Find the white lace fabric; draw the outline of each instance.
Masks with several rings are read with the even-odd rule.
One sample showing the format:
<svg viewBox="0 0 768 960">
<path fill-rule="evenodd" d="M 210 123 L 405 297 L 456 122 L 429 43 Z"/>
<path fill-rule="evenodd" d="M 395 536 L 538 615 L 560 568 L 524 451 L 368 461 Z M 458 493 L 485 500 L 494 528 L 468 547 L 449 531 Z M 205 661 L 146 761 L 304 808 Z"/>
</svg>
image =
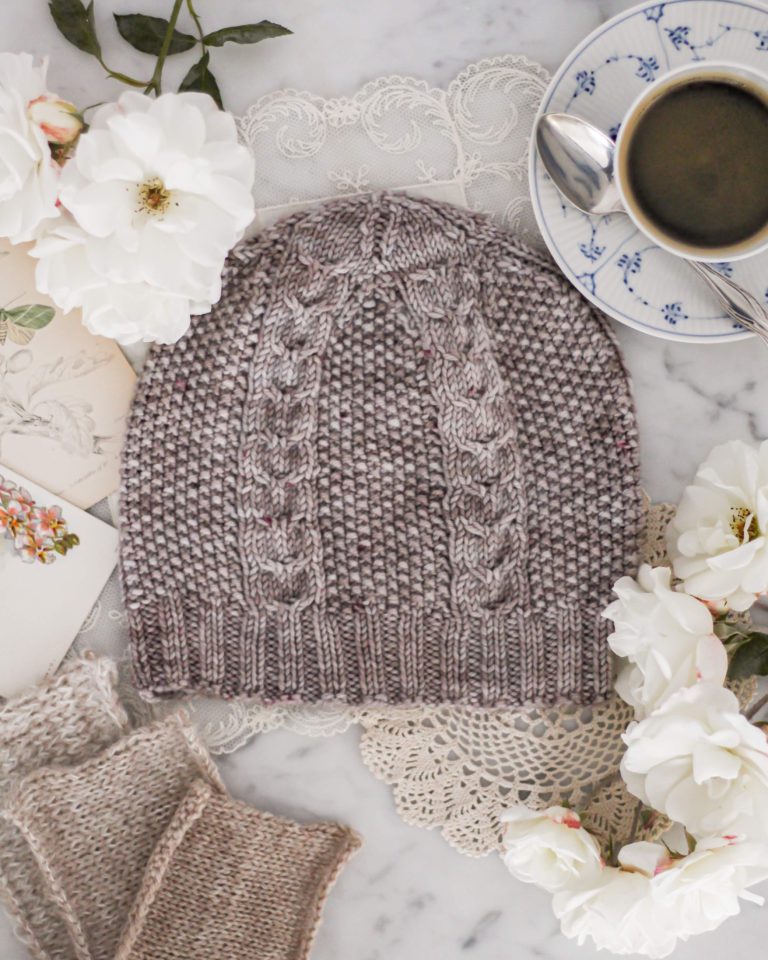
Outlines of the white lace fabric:
<svg viewBox="0 0 768 960">
<path fill-rule="evenodd" d="M 663 825 L 643 823 L 637 803 L 626 795 L 618 773 L 623 733 L 633 711 L 617 698 L 596 706 L 505 711 L 450 707 L 394 707 L 378 710 L 329 705 L 278 705 L 197 697 L 184 701 L 209 748 L 216 753 L 234 752 L 256 734 L 283 727 L 307 736 L 331 736 L 360 723 L 363 729 L 360 747 L 363 759 L 375 776 L 391 785 L 400 817 L 411 824 L 438 829 L 460 852 L 478 856 L 499 848 L 499 813 L 515 801 L 538 807 L 564 801 L 585 810 L 585 821 L 602 838 L 626 839 L 638 831 L 650 836 Z M 528 195 L 527 158 L 533 118 L 549 79 L 543 68 L 520 57 L 506 56 L 470 65 L 443 91 L 414 78 L 388 77 L 371 82 L 351 98 L 330 99 L 283 89 L 259 100 L 239 121 L 240 134 L 257 159 L 257 230 L 298 209 L 341 195 L 388 188 L 434 197 L 487 213 L 528 242 L 541 244 Z M 121 694 L 136 717 L 167 713 L 179 704 L 141 702 L 131 684 L 128 662 L 128 632 L 117 580 L 113 578 L 76 642 L 74 650 L 92 649 L 116 658 L 121 666 Z M 664 562 L 663 533 L 671 507 L 650 508 L 644 558 L 653 563 Z"/>
<path fill-rule="evenodd" d="M 340 196 L 384 189 L 400 189 L 485 212 L 527 241 L 542 245 L 528 195 L 528 150 L 533 118 L 550 79 L 545 69 L 521 57 L 507 56 L 477 62 L 464 69 L 444 90 L 412 77 L 390 76 L 371 81 L 350 98 L 326 98 L 307 92 L 281 90 L 261 98 L 237 121 L 242 139 L 255 156 L 257 173 L 255 191 L 257 214 L 254 229 L 261 229 L 288 213 Z"/>
</svg>

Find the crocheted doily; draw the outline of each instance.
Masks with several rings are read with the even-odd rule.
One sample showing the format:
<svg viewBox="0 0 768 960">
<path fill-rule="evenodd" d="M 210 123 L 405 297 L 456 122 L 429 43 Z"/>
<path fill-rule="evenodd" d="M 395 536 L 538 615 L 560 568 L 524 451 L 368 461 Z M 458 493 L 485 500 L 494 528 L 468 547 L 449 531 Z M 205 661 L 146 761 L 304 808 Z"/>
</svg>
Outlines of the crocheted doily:
<svg viewBox="0 0 768 960">
<path fill-rule="evenodd" d="M 387 77 L 371 82 L 351 98 L 327 99 L 308 93 L 281 90 L 261 99 L 239 120 L 240 135 L 256 156 L 257 170 L 269 171 L 255 185 L 258 229 L 289 213 L 331 197 L 383 188 L 398 188 L 484 211 L 530 243 L 541 244 L 528 197 L 527 159 L 532 120 L 549 79 L 545 69 L 520 57 L 508 56 L 481 61 L 464 69 L 444 91 L 413 78 Z M 482 855 L 498 847 L 498 814 L 516 800 L 540 807 L 564 799 L 585 810 L 585 821 L 602 838 L 626 839 L 637 832 L 658 833 L 664 824 L 643 824 L 637 803 L 626 794 L 617 773 L 623 746 L 620 735 L 632 717 L 632 709 L 616 698 L 592 708 L 505 711 L 462 708 L 393 708 L 377 711 L 342 706 L 271 705 L 198 698 L 185 701 L 203 738 L 214 753 L 234 752 L 256 734 L 282 727 L 310 737 L 340 734 L 359 722 L 362 727 L 361 754 L 374 775 L 391 785 L 400 816 L 410 824 L 439 829 L 451 844 L 468 855 Z M 78 636 L 73 652 L 89 649 L 115 657 L 121 665 L 121 693 L 129 709 L 139 718 L 168 712 L 174 705 L 142 703 L 129 681 L 127 622 L 114 577 Z M 673 508 L 662 506 L 650 508 L 644 556 L 651 563 L 664 562 L 664 530 Z M 141 351 L 131 353 L 140 363 Z"/>
</svg>

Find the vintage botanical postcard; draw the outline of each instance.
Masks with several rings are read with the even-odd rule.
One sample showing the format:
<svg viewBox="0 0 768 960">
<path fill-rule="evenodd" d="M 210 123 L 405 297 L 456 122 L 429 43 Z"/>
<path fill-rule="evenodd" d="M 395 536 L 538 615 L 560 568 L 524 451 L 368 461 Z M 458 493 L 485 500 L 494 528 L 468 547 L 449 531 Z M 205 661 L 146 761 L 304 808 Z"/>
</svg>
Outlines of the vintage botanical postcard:
<svg viewBox="0 0 768 960">
<path fill-rule="evenodd" d="M 83 326 L 77 310 L 63 316 L 48 298 L 36 292 L 34 280 L 35 261 L 28 255 L 29 244 L 14 247 L 0 240 L 0 461 L 84 510 L 117 489 L 119 452 L 135 381 L 134 373 L 115 342 L 90 334 Z"/>
<path fill-rule="evenodd" d="M 117 559 L 117 531 L 109 525 L 67 503 L 60 497 L 19 475 L 0 462 L 0 489 L 23 489 L 23 499 L 45 509 L 45 519 L 55 527 L 61 520 L 66 524 L 67 536 L 74 535 L 79 542 L 49 563 L 24 560 L 7 533 L 9 516 L 19 515 L 20 503 L 0 494 L 0 697 L 13 697 L 51 673 L 57 668 L 97 600 L 115 566 Z M 61 515 L 50 509 L 56 506 L 61 507 Z"/>
</svg>

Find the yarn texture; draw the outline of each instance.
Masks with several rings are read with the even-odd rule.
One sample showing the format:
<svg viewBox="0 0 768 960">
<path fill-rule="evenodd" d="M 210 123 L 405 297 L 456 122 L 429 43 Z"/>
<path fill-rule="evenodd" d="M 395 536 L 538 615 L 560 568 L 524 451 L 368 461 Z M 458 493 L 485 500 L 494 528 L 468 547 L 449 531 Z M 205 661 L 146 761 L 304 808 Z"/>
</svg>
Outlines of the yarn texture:
<svg viewBox="0 0 768 960">
<path fill-rule="evenodd" d="M 213 957 L 231 957 L 240 960 L 304 960 L 308 955 L 330 886 L 361 841 L 353 831 L 333 823 L 303 825 L 255 810 L 215 791 L 202 780 L 192 786 L 154 852 L 114 960 L 209 960 Z"/>
<path fill-rule="evenodd" d="M 0 707 L 0 893 L 13 919 L 18 937 L 37 960 L 74 960 L 76 954 L 63 919 L 50 899 L 36 862 L 23 836 L 6 814 L 7 793 L 14 778 L 22 777 L 42 765 L 75 765 L 113 743 L 128 730 L 128 719 L 118 700 L 116 691 L 117 669 L 110 661 L 91 657 L 74 661 L 53 678 Z"/>
<path fill-rule="evenodd" d="M 444 204 L 385 193 L 344 199 L 289 219 L 230 254 L 221 303 L 177 345 L 153 350 L 138 386 L 123 453 L 121 507 L 121 566 L 137 685 L 149 697 L 194 691 L 281 701 L 502 706 L 596 701 L 610 695 L 612 680 L 603 610 L 613 582 L 635 563 L 643 517 L 635 417 L 626 373 L 606 321 L 560 276 L 549 259 L 528 249 L 485 218 Z"/>
<path fill-rule="evenodd" d="M 151 854 L 193 782 L 202 777 L 218 791 L 224 789 L 214 765 L 193 731 L 176 715 L 162 722 L 138 729 L 77 766 L 39 768 L 14 784 L 8 796 L 6 814 L 23 838 L 35 862 L 50 910 L 58 909 L 59 925 L 64 924 L 67 934 L 62 941 L 73 946 L 67 954 L 81 960 L 113 960 L 122 929 L 140 886 Z"/>
</svg>

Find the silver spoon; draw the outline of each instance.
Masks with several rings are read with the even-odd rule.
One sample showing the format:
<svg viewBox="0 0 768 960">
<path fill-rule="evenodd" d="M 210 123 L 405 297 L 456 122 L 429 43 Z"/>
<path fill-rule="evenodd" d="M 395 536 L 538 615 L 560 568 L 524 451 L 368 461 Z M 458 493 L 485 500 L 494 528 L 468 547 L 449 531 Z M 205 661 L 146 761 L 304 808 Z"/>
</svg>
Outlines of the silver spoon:
<svg viewBox="0 0 768 960">
<path fill-rule="evenodd" d="M 588 215 L 604 215 L 625 212 L 615 183 L 614 172 L 615 144 L 610 137 L 592 124 L 570 114 L 551 113 L 540 116 L 535 129 L 537 150 L 547 172 L 562 195 L 575 207 Z M 687 260 L 688 264 L 705 283 L 730 317 L 768 342 L 768 310 L 751 294 L 739 285 L 721 274 L 709 263 Z"/>
</svg>

